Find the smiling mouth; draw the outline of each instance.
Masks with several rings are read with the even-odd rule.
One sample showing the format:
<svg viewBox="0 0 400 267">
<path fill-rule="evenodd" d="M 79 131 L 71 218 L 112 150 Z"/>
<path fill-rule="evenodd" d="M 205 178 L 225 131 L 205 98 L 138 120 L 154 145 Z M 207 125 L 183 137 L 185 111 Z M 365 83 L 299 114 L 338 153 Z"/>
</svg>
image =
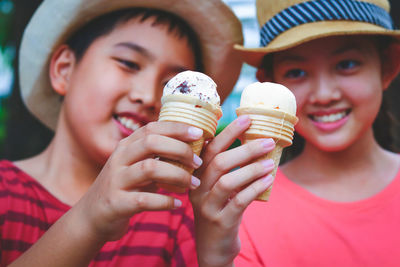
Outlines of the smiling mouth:
<svg viewBox="0 0 400 267">
<path fill-rule="evenodd" d="M 309 115 L 309 118 L 314 121 L 316 122 L 323 123 L 331 123 L 339 121 L 346 117 L 350 112 L 352 110 L 348 109 L 343 111 L 329 114 L 319 115 Z"/>
<path fill-rule="evenodd" d="M 117 119 L 119 123 L 126 128 L 132 131 L 136 131 L 138 129 L 142 126 L 142 124 L 132 119 L 125 117 L 116 116 L 116 121 Z"/>
</svg>

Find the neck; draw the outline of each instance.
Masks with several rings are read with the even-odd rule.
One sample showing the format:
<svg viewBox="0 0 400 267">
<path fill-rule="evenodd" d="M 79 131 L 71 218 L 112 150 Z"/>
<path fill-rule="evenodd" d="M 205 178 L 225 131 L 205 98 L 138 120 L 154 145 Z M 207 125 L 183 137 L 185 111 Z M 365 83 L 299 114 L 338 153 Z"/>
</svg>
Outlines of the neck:
<svg viewBox="0 0 400 267">
<path fill-rule="evenodd" d="M 16 162 L 16 165 L 33 177 L 47 189 L 52 194 L 61 201 L 69 205 L 75 204 L 83 195 L 94 181 L 101 169 L 103 165 L 94 161 L 74 139 L 67 131 L 63 131 L 59 126 L 53 139 L 47 148 L 43 152 L 36 156 L 22 161 Z"/>
<path fill-rule="evenodd" d="M 378 145 L 374 137 L 372 129 L 365 133 L 362 137 L 346 149 L 335 152 L 321 150 L 309 143 L 306 143 L 304 150 L 297 158 L 282 167 L 283 171 L 291 180 L 315 194 L 328 199 L 340 201 L 350 201 L 359 200 L 373 195 L 380 191 L 393 180 L 397 173 L 400 162 L 398 155 L 385 150 Z"/>
<path fill-rule="evenodd" d="M 375 163 L 377 158 L 381 157 L 384 151 L 377 143 L 373 136 L 373 132 L 369 131 L 355 143 L 343 150 L 337 151 L 323 151 L 309 143 L 306 143 L 304 150 L 299 159 L 309 163 L 314 162 L 314 168 L 323 168 L 325 173 L 335 172 L 339 169 L 341 173 L 351 171 L 364 166 Z"/>
</svg>

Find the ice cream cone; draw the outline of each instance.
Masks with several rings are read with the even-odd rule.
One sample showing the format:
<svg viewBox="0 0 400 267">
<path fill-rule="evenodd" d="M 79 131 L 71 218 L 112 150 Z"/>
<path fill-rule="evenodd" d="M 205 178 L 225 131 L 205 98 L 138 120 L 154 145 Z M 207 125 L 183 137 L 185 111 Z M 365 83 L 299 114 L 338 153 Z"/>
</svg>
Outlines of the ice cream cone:
<svg viewBox="0 0 400 267">
<path fill-rule="evenodd" d="M 178 95 L 167 95 L 162 98 L 162 107 L 160 112 L 159 121 L 169 121 L 185 123 L 203 130 L 203 137 L 196 141 L 188 143 L 192 148 L 193 152 L 199 156 L 203 147 L 205 140 L 212 138 L 215 134 L 219 118 L 222 116 L 222 112 L 219 106 L 216 106 L 202 101 L 192 96 Z M 184 188 L 177 187 L 169 185 L 162 185 L 162 187 L 175 192 L 185 192 Z M 195 170 L 186 166 L 174 161 L 166 159 L 162 160 L 172 163 L 177 166 L 181 167 L 191 173 Z"/>
<path fill-rule="evenodd" d="M 246 143 L 259 138 L 273 138 L 276 144 L 275 149 L 258 160 L 272 159 L 274 161 L 275 167 L 271 174 L 275 178 L 276 173 L 280 160 L 283 148 L 291 145 L 294 132 L 294 126 L 298 120 L 297 117 L 281 110 L 258 107 L 251 108 L 249 107 L 239 107 L 236 111 L 238 116 L 243 115 L 249 115 L 251 122 L 249 129 L 244 134 L 244 143 Z M 268 201 L 270 196 L 272 186 L 258 196 L 257 200 Z"/>
</svg>

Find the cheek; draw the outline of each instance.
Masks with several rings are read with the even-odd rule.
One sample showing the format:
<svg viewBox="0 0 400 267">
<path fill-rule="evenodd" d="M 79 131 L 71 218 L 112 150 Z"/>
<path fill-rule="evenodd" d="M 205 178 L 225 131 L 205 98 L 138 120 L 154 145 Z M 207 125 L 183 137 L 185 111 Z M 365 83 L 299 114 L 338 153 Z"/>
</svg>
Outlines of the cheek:
<svg viewBox="0 0 400 267">
<path fill-rule="evenodd" d="M 305 82 L 299 84 L 285 82 L 280 79 L 276 77 L 274 77 L 273 82 L 281 84 L 288 88 L 293 94 L 295 96 L 297 109 L 297 114 L 301 113 L 308 100 L 308 98 L 310 94 L 311 87 Z"/>
<path fill-rule="evenodd" d="M 358 119 L 359 117 L 361 121 L 366 121 L 368 125 L 372 124 L 376 118 L 376 117 L 379 112 L 380 107 L 382 102 L 382 94 L 381 92 L 379 93 L 363 94 L 359 94 L 357 97 L 356 104 L 355 102 L 356 107 L 355 107 L 354 111 Z"/>
<path fill-rule="evenodd" d="M 307 89 L 305 88 L 299 88 L 295 90 L 291 90 L 294 95 L 296 100 L 297 110 L 297 114 L 299 114 L 300 115 L 303 111 L 306 105 L 308 96 L 309 94 Z"/>
<path fill-rule="evenodd" d="M 116 94 L 109 93 L 114 91 L 106 85 L 103 80 L 103 84 L 91 83 L 82 84 L 81 86 L 73 88 L 75 89 L 67 94 L 65 98 L 66 111 L 70 121 L 72 123 L 76 126 L 76 124 L 84 124 L 90 127 L 95 123 L 103 122 L 109 120 L 112 115 L 116 100 Z"/>
<path fill-rule="evenodd" d="M 80 72 L 74 81 L 72 85 L 74 91 L 73 92 L 76 96 L 74 97 L 75 101 L 79 100 L 83 104 L 94 107 L 99 106 L 102 108 L 107 109 L 107 105 L 109 105 L 114 99 L 119 97 L 121 93 L 127 86 L 123 82 L 127 83 L 126 81 L 127 79 L 117 71 L 115 67 L 107 65 L 102 68 L 97 68 L 96 71 L 86 71 Z"/>
<path fill-rule="evenodd" d="M 346 97 L 351 101 L 354 106 L 363 107 L 367 109 L 379 109 L 380 103 L 381 105 L 383 91 L 382 86 L 378 77 L 376 79 L 372 79 L 368 80 L 369 79 L 360 80 L 356 81 L 349 85 L 345 88 L 349 88 L 353 89 L 346 92 Z"/>
</svg>

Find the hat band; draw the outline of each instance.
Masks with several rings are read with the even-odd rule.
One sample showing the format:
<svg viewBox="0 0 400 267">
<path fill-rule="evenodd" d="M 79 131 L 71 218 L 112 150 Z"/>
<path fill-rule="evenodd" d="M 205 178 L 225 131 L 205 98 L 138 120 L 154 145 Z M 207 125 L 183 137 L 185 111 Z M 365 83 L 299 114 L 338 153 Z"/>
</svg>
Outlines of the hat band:
<svg viewBox="0 0 400 267">
<path fill-rule="evenodd" d="M 314 1 L 303 2 L 289 7 L 283 10 L 274 16 L 261 27 L 260 34 L 260 46 L 266 46 L 280 34 L 294 27 L 311 22 L 326 21 L 344 20 L 365 22 L 373 24 L 392 30 L 394 29 L 392 20 L 390 14 L 384 9 L 376 5 L 362 1 L 352 0 L 312 0 Z"/>
</svg>

